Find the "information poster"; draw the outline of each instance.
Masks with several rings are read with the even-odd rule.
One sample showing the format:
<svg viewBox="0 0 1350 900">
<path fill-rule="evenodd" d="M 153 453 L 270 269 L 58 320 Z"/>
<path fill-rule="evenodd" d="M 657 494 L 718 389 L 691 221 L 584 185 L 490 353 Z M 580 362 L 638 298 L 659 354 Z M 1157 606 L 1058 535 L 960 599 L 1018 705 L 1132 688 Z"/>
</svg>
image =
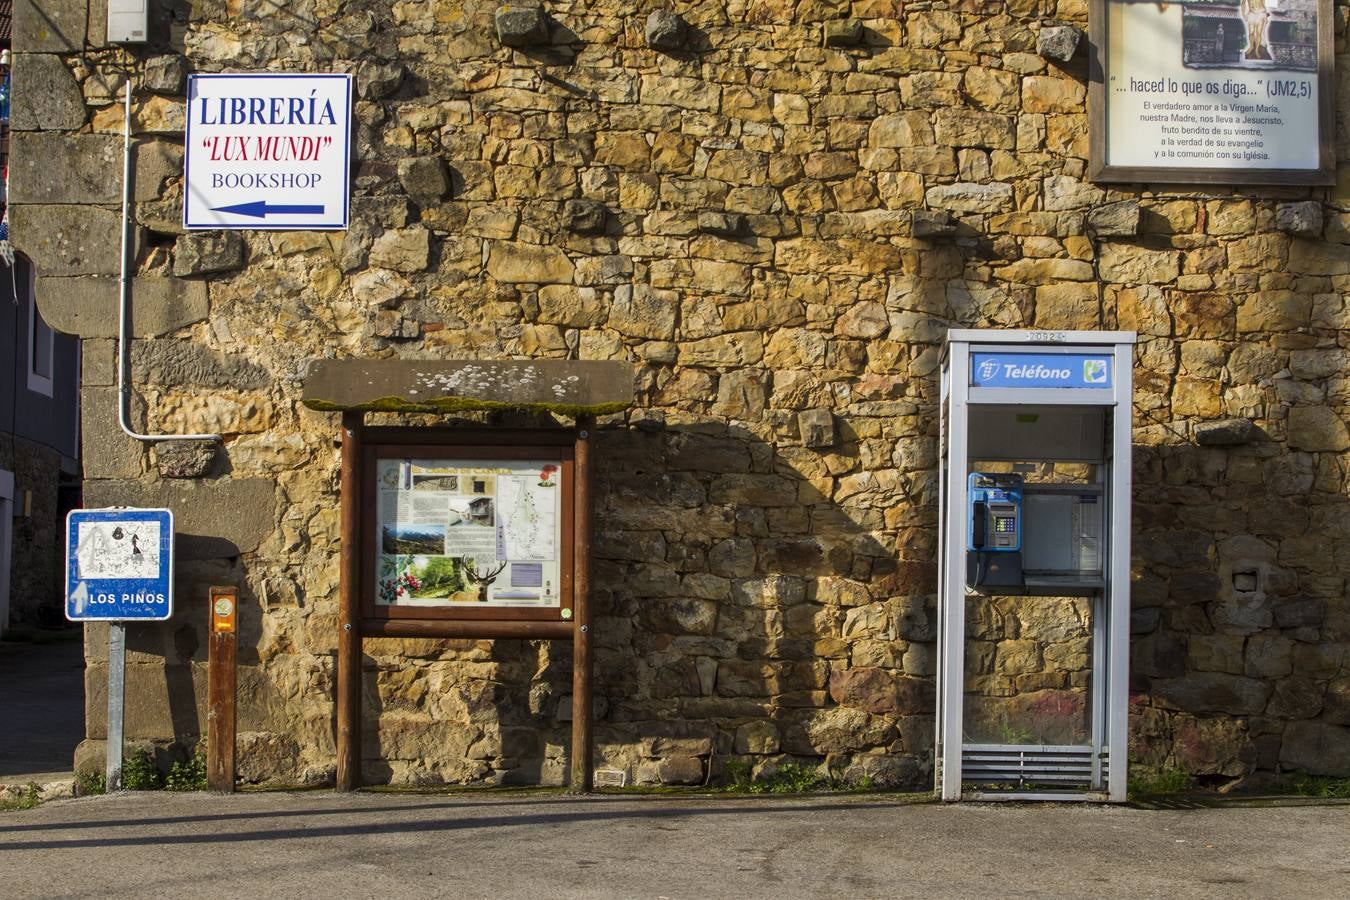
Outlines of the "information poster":
<svg viewBox="0 0 1350 900">
<path fill-rule="evenodd" d="M 560 603 L 562 461 L 558 460 L 517 461 L 409 459 L 380 459 L 377 464 L 376 605 L 443 607 L 457 605 L 557 607 Z"/>
<path fill-rule="evenodd" d="M 1320 136 L 1329 133 L 1318 63 L 1330 49 L 1319 42 L 1319 0 L 1183 0 L 1167 3 L 1102 0 L 1106 16 L 1105 33 L 1097 26 L 1093 38 L 1100 48 L 1103 42 L 1105 129 L 1094 129 L 1104 145 L 1092 148 L 1097 177 L 1186 181 L 1188 169 L 1227 171 L 1234 182 L 1291 181 L 1318 182 L 1331 174 L 1330 154 Z M 1113 171 L 1151 169 L 1156 172 Z"/>
</svg>

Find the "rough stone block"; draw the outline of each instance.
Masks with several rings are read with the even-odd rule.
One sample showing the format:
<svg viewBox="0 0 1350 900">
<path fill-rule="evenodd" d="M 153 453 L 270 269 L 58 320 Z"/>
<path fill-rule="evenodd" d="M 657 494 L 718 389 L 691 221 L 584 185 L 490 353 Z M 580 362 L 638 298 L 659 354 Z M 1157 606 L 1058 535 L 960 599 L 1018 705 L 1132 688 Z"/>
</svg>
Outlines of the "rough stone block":
<svg viewBox="0 0 1350 900">
<path fill-rule="evenodd" d="M 197 711 L 206 709 L 205 665 L 165 666 L 161 664 L 129 664 L 125 670 L 124 735 L 128 741 L 147 741 L 166 740 L 180 733 L 201 734 L 205 729 L 205 716 Z M 85 689 L 86 728 L 90 739 L 107 739 L 107 695 L 108 677 L 106 664 L 90 664 L 86 670 Z"/>
<path fill-rule="evenodd" d="M 430 232 L 421 226 L 412 226 L 408 228 L 388 230 L 373 241 L 370 253 L 370 261 L 372 265 L 407 273 L 420 272 L 428 267 L 430 256 Z"/>
<path fill-rule="evenodd" d="M 674 292 L 654 289 L 645 284 L 616 286 L 608 323 L 609 327 L 621 334 L 657 340 L 670 340 L 674 338 L 678 313 L 678 299 Z"/>
<path fill-rule="evenodd" d="M 550 40 L 548 19 L 542 7 L 504 5 L 496 10 L 494 20 L 498 39 L 505 46 L 520 48 L 534 47 L 548 44 Z"/>
<path fill-rule="evenodd" d="M 934 137 L 939 144 L 959 148 L 968 147 L 990 149 L 1013 149 L 1016 145 L 1016 127 L 1013 117 L 997 113 L 951 107 L 940 109 L 933 113 Z"/>
<path fill-rule="evenodd" d="M 151 58 L 145 63 L 141 84 L 147 90 L 158 93 L 171 94 L 182 94 L 188 70 L 186 57 L 175 54 L 168 54 Z"/>
<path fill-rule="evenodd" d="M 119 332 L 119 281 L 109 277 L 46 277 L 40 275 L 37 280 L 37 302 L 45 320 L 55 329 L 87 338 L 112 338 Z M 137 337 L 150 337 L 164 334 L 206 319 L 209 309 L 205 282 L 169 278 L 141 277 L 134 280 L 131 287 L 132 313 L 131 333 Z"/>
<path fill-rule="evenodd" d="M 1198 423 L 1195 427 L 1196 443 L 1206 446 L 1220 446 L 1245 444 L 1253 440 L 1259 435 L 1259 431 L 1250 419 L 1234 418 L 1210 422 Z"/>
<path fill-rule="evenodd" d="M 494 279 L 504 282 L 547 283 L 571 283 L 575 267 L 565 253 L 554 247 L 519 243 L 495 242 L 490 250 L 487 265 L 488 272 Z"/>
<path fill-rule="evenodd" d="M 107 35 L 107 9 L 109 0 L 88 0 L 88 9 L 87 42 L 90 47 L 103 47 L 108 46 Z M 163 4 L 165 8 L 158 10 L 153 3 L 150 7 L 151 13 L 151 37 L 154 38 L 157 21 L 166 23 L 171 14 L 168 8 L 168 4 Z M 160 33 L 165 33 L 168 28 L 162 26 Z"/>
<path fill-rule="evenodd" d="M 1089 230 L 1099 237 L 1125 237 L 1137 234 L 1140 220 L 1140 207 L 1137 200 L 1126 200 L 1094 207 L 1088 213 L 1087 222 Z"/>
<path fill-rule="evenodd" d="M 269 732 L 242 732 L 237 737 L 238 778 L 241 782 L 253 784 L 264 783 L 276 783 L 297 768 L 297 762 L 301 755 L 300 750 L 294 739 L 286 735 Z"/>
<path fill-rule="evenodd" d="M 956 234 L 956 225 L 948 212 L 941 210 L 914 210 L 912 224 L 912 237 L 925 239 L 950 236 Z"/>
<path fill-rule="evenodd" d="M 183 277 L 235 271 L 243 267 L 246 260 L 246 245 L 241 235 L 233 231 L 191 233 L 182 235 L 175 241 L 174 252 L 173 275 Z"/>
<path fill-rule="evenodd" d="M 824 26 L 824 46 L 831 48 L 845 48 L 861 46 L 865 39 L 865 32 L 863 24 L 860 19 L 843 19 L 827 21 Z"/>
<path fill-rule="evenodd" d="M 608 211 L 603 203 L 590 200 L 568 200 L 563 209 L 563 222 L 568 229 L 579 234 L 600 234 L 604 232 L 608 221 Z"/>
<path fill-rule="evenodd" d="M 81 431 L 83 472 L 85 479 L 103 479 L 108 478 L 133 479 L 142 476 L 146 449 L 141 442 L 126 435 L 118 423 L 118 394 L 115 386 L 101 387 L 86 385 L 81 390 Z M 133 404 L 131 420 L 134 425 L 143 421 L 143 404 L 136 400 Z M 100 483 L 86 480 L 86 490 L 90 485 Z"/>
<path fill-rule="evenodd" d="M 271 479 L 251 479 L 222 479 L 206 481 L 146 482 L 134 481 L 95 481 L 86 483 L 86 505 L 92 508 L 120 505 L 147 508 L 170 508 L 174 513 L 176 533 L 181 537 L 208 538 L 194 542 L 194 559 L 231 556 L 254 551 L 276 528 L 276 485 Z"/>
<path fill-rule="evenodd" d="M 121 172 L 122 140 L 115 135 L 75 134 L 41 131 L 15 131 L 11 139 L 10 178 L 10 202 L 17 204 L 82 204 L 119 203 L 121 198 L 121 178 L 109 176 Z"/>
<path fill-rule="evenodd" d="M 667 52 L 679 50 L 685 45 L 688 31 L 686 23 L 677 13 L 669 10 L 656 10 L 648 16 L 645 26 L 645 38 L 648 47 Z"/>
<path fill-rule="evenodd" d="M 703 761 L 695 757 L 671 757 L 660 761 L 657 765 L 657 774 L 662 784 L 679 785 L 697 785 L 702 783 L 704 779 Z"/>
<path fill-rule="evenodd" d="M 231 388 L 237 390 L 261 390 L 272 386 L 273 379 L 266 369 L 239 356 L 215 352 L 199 344 L 169 339 L 140 341 L 132 345 L 132 372 L 137 383 L 149 383 L 161 386 L 190 386 L 200 388 Z"/>
<path fill-rule="evenodd" d="M 180 177 L 183 172 L 183 149 L 181 144 L 166 140 L 142 140 L 133 145 L 133 199 L 138 202 L 153 201 L 160 198 L 164 183 L 169 179 Z M 182 229 L 177 215 L 180 211 L 175 200 L 173 211 L 176 215 L 169 230 L 176 232 Z M 142 212 L 141 221 L 157 230 L 166 230 L 161 226 L 152 225 Z"/>
<path fill-rule="evenodd" d="M 885 717 L 873 716 L 861 710 L 836 707 L 817 712 L 807 726 L 807 737 L 811 750 L 817 753 L 856 750 L 874 747 L 892 737 L 895 729 Z"/>
<path fill-rule="evenodd" d="M 798 425 L 803 445 L 812 448 L 823 448 L 835 446 L 836 441 L 834 419 L 832 412 L 826 407 L 801 411 L 798 415 Z"/>
<path fill-rule="evenodd" d="M 1202 672 L 1159 683 L 1156 693 L 1160 698 L 1180 709 L 1197 714 L 1209 714 L 1258 715 L 1263 711 L 1273 687 L 1263 680 L 1228 674 Z"/>
<path fill-rule="evenodd" d="M 400 63 L 381 63 L 366 61 L 358 66 L 356 74 L 356 87 L 358 96 L 362 99 L 371 100 L 383 99 L 398 90 L 406 74 L 406 67 Z"/>
<path fill-rule="evenodd" d="M 1081 30 L 1073 25 L 1043 27 L 1037 35 L 1037 53 L 1042 57 L 1064 63 L 1071 61 L 1077 51 L 1082 35 Z"/>
<path fill-rule="evenodd" d="M 1321 406 L 1291 407 L 1288 422 L 1288 442 L 1290 447 L 1297 450 L 1339 452 L 1350 448 L 1350 434 L 1345 423 L 1332 408 Z"/>
<path fill-rule="evenodd" d="M 1151 633 L 1157 630 L 1161 620 L 1161 610 L 1157 607 L 1139 608 L 1131 611 L 1131 635 L 1142 635 Z"/>
<path fill-rule="evenodd" d="M 121 220 L 119 213 L 101 207 L 76 205 L 16 204 L 10 207 L 11 238 L 17 249 L 29 256 L 40 273 L 53 276 L 76 275 L 117 275 L 120 267 Z"/>
<path fill-rule="evenodd" d="M 780 738 L 777 727 L 773 723 L 765 721 L 758 721 L 745 724 L 737 728 L 734 741 L 735 752 L 742 754 L 776 754 L 780 748 Z"/>
<path fill-rule="evenodd" d="M 114 103 L 120 103 L 124 95 L 126 76 L 120 72 L 95 70 L 87 75 L 80 85 L 86 104 L 92 107 L 106 107 Z"/>
<path fill-rule="evenodd" d="M 708 234 L 729 237 L 737 236 L 745 233 L 747 229 L 747 223 L 745 215 L 711 211 L 699 212 L 697 221 L 699 231 Z"/>
<path fill-rule="evenodd" d="M 113 384 L 115 380 L 115 341 L 106 339 L 86 339 L 81 342 L 81 381 L 84 386 L 104 386 Z"/>
<path fill-rule="evenodd" d="M 42 52 L 77 52 L 83 50 L 87 31 L 89 5 L 88 0 L 16 0 L 13 5 L 13 23 L 12 46 L 25 53 Z"/>
<path fill-rule="evenodd" d="M 1314 775 L 1344 776 L 1350 772 L 1350 728 L 1308 721 L 1296 721 L 1289 724 L 1285 731 L 1280 753 L 1280 763 L 1286 767 L 1301 770 Z"/>
<path fill-rule="evenodd" d="M 1320 237 L 1323 231 L 1324 221 L 1322 205 L 1318 200 L 1277 204 L 1276 212 L 1276 225 L 1280 230 L 1293 236 L 1310 239 Z"/>
<path fill-rule="evenodd" d="M 221 445 L 216 441 L 184 440 L 162 442 L 155 445 L 155 462 L 160 475 L 169 478 L 199 478 L 209 473 Z"/>
<path fill-rule="evenodd" d="M 77 776 L 92 775 L 103 775 L 106 771 L 106 740 L 98 739 L 84 739 L 75 749 L 73 771 Z"/>
<path fill-rule="evenodd" d="M 444 160 L 439 157 L 427 156 L 409 158 L 400 160 L 398 166 L 398 177 L 405 190 L 413 201 L 424 206 L 434 203 L 444 198 L 450 188 L 450 176 Z"/>
<path fill-rule="evenodd" d="M 952 210 L 960 212 L 977 212 L 986 214 L 1011 208 L 1013 201 L 1013 188 L 1009 183 L 958 183 L 934 186 L 926 192 L 925 199 L 930 207 Z"/>
<path fill-rule="evenodd" d="M 1276 625 L 1281 628 L 1294 628 L 1308 626 L 1320 626 L 1324 621 L 1325 605 L 1323 600 L 1315 598 L 1305 598 L 1284 602 L 1275 608 L 1274 613 Z"/>
<path fill-rule="evenodd" d="M 16 55 L 12 73 L 13 86 L 11 106 L 11 126 L 14 131 L 63 131 L 76 130 L 84 126 L 86 117 L 83 94 L 70 69 L 60 57 L 48 54 L 21 53 Z"/>
</svg>

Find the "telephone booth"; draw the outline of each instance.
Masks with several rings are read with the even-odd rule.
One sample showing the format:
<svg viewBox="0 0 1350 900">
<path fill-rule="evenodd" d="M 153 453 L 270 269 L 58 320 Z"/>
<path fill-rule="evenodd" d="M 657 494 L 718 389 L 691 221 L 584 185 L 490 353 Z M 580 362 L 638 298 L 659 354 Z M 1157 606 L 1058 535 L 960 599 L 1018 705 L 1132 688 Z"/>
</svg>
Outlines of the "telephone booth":
<svg viewBox="0 0 1350 900">
<path fill-rule="evenodd" d="M 1134 332 L 951 330 L 946 340 L 941 379 L 941 478 L 939 580 L 938 710 L 935 755 L 936 786 L 944 800 L 1071 799 L 1119 802 L 1126 800 L 1130 597 L 1131 404 Z"/>
</svg>

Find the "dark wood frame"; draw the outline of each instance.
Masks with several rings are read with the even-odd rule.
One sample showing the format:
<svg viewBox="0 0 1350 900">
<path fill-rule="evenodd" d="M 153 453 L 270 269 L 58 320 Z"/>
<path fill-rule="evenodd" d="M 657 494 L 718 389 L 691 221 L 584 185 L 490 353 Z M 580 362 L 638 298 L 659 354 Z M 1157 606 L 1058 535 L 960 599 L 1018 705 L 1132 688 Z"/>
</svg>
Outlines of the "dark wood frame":
<svg viewBox="0 0 1350 900">
<path fill-rule="evenodd" d="M 594 499 L 593 416 L 578 415 L 575 430 L 522 430 L 365 428 L 363 412 L 343 412 L 340 473 L 341 515 L 341 556 L 336 683 L 336 788 L 348 792 L 360 787 L 362 640 L 377 637 L 569 639 L 573 647 L 571 791 L 590 792 L 593 782 L 592 670 L 590 597 Z M 545 454 L 569 458 L 574 477 L 562 479 L 564 488 L 570 483 L 571 504 L 564 503 L 563 535 L 570 531 L 571 620 L 561 619 L 561 609 L 491 608 L 492 618 L 456 616 L 366 615 L 365 598 L 373 599 L 373 582 L 366 586 L 364 578 L 373 556 L 373 514 L 366 514 L 374 500 L 374 462 L 381 448 L 429 451 L 427 455 L 482 457 L 489 450 L 510 449 L 524 458 Z M 550 613 L 551 618 L 520 616 L 519 612 Z M 381 607 L 405 613 L 417 607 Z"/>
<path fill-rule="evenodd" d="M 1318 122 L 1319 167 L 1315 169 L 1267 169 L 1196 167 L 1113 166 L 1106 163 L 1108 148 L 1107 96 L 1108 0 L 1090 0 L 1089 79 L 1089 180 L 1095 182 L 1142 182 L 1186 184 L 1265 185 L 1334 185 L 1336 165 L 1334 137 L 1335 118 L 1334 43 L 1333 20 L 1336 11 L 1331 0 L 1319 0 L 1317 44 Z"/>
<path fill-rule="evenodd" d="M 442 619 L 510 621 L 569 621 L 573 612 L 575 488 L 574 436 L 569 432 L 548 432 L 498 433 L 479 431 L 448 432 L 405 428 L 368 428 L 362 456 L 364 516 L 361 525 L 361 572 L 363 628 L 378 627 L 387 620 L 413 620 Z M 560 480 L 561 496 L 559 548 L 559 603 L 558 607 L 489 605 L 483 607 L 459 605 L 439 607 L 376 604 L 373 564 L 377 554 L 376 473 L 379 459 L 428 458 L 433 459 L 559 459 L 561 464 Z"/>
</svg>

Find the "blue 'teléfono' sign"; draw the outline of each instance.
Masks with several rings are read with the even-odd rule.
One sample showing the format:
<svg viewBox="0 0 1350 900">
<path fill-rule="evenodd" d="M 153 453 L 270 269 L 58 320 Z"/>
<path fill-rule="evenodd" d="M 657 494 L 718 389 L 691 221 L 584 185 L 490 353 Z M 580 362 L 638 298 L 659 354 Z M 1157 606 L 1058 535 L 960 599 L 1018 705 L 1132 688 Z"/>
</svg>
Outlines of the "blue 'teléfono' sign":
<svg viewBox="0 0 1350 900">
<path fill-rule="evenodd" d="M 107 620 L 164 620 L 170 617 L 172 609 L 173 552 L 173 518 L 170 509 L 115 509 L 73 510 L 67 517 L 66 596 L 66 618 L 72 621 Z"/>
<path fill-rule="evenodd" d="M 991 388 L 1043 388 L 1110 389 L 1113 385 L 1112 356 L 1108 353 L 1070 353 L 1066 354 L 977 352 L 971 356 L 971 386 Z"/>
</svg>

